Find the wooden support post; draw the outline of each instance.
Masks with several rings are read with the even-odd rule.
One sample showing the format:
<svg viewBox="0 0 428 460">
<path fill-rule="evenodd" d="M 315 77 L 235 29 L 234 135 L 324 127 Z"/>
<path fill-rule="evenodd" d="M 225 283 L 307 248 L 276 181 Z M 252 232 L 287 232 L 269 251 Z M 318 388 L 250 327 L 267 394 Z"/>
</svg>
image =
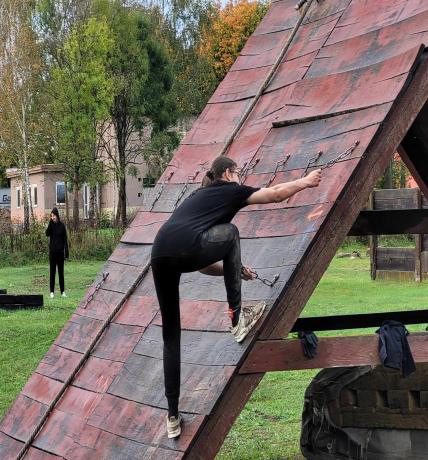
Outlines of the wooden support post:
<svg viewBox="0 0 428 460">
<path fill-rule="evenodd" d="M 365 336 L 331 337 L 324 337 L 319 339 L 317 354 L 313 359 L 309 359 L 304 356 L 300 340 L 294 339 L 257 341 L 240 370 L 241 374 L 249 374 L 262 372 L 339 367 L 363 366 L 368 365 L 376 366 L 381 364 L 378 351 L 379 339 L 378 335 L 367 335 Z M 428 362 L 428 332 L 409 335 L 408 340 L 415 362 Z"/>
<path fill-rule="evenodd" d="M 422 261 L 421 257 L 422 247 L 422 234 L 414 234 L 415 242 L 415 281 L 420 282 L 422 281 Z M 419 188 L 415 188 L 415 204 L 417 209 L 422 209 L 422 198 L 421 193 Z"/>
<path fill-rule="evenodd" d="M 376 280 L 377 262 L 377 257 L 378 235 L 370 235 L 369 238 L 370 265 L 371 280 Z M 369 197 L 368 209 L 373 210 L 375 209 L 375 191 L 372 191 Z"/>
</svg>

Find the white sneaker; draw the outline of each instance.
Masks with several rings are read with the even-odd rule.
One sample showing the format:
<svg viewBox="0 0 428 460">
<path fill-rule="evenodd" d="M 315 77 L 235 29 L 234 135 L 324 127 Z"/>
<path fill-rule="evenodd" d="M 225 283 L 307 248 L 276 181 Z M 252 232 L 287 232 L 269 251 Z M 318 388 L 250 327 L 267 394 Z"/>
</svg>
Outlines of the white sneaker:
<svg viewBox="0 0 428 460">
<path fill-rule="evenodd" d="M 179 413 L 178 417 L 173 417 L 166 416 L 167 426 L 167 434 L 170 439 L 180 436 L 181 432 L 181 426 L 182 418 L 180 414 Z"/>
<path fill-rule="evenodd" d="M 266 302 L 262 301 L 253 306 L 242 307 L 239 318 L 238 323 L 235 327 L 230 328 L 231 333 L 234 335 L 235 339 L 238 343 L 242 342 L 253 327 L 262 315 L 266 307 Z"/>
<path fill-rule="evenodd" d="M 60 295 L 63 297 L 67 297 L 66 293 L 64 292 Z"/>
<path fill-rule="evenodd" d="M 54 292 L 51 292 L 50 294 L 50 298 L 54 298 Z"/>
</svg>

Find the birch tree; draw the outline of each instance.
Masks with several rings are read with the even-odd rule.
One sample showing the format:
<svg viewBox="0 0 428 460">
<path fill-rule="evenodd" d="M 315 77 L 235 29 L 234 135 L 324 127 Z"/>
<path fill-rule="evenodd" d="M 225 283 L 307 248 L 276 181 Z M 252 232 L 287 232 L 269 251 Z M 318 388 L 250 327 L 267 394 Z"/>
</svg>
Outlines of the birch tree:
<svg viewBox="0 0 428 460">
<path fill-rule="evenodd" d="M 29 176 L 29 169 L 39 143 L 43 114 L 38 114 L 36 110 L 41 81 L 42 63 L 41 57 L 35 34 L 32 28 L 32 12 L 31 3 L 26 0 L 1 0 L 0 5 L 0 162 L 14 164 L 21 173 L 23 206 L 24 210 L 24 230 L 29 231 L 32 209 Z"/>
</svg>

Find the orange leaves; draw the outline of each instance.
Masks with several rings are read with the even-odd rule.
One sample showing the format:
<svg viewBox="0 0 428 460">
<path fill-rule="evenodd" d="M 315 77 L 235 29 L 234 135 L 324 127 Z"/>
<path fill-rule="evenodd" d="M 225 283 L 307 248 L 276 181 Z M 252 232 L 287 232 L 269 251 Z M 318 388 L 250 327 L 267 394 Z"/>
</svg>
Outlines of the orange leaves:
<svg viewBox="0 0 428 460">
<path fill-rule="evenodd" d="M 268 9 L 267 3 L 244 0 L 230 0 L 222 10 L 218 3 L 216 13 L 211 22 L 211 26 L 204 29 L 202 37 L 202 42 L 199 48 L 199 54 L 207 58 L 211 65 L 216 76 L 220 80 L 225 76 L 248 39 L 253 32 Z"/>
</svg>

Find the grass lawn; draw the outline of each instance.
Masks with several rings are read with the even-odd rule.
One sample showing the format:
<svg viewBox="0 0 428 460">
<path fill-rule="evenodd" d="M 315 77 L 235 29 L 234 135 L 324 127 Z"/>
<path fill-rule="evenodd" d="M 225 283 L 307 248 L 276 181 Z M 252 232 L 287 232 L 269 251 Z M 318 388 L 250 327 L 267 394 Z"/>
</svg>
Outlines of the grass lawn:
<svg viewBox="0 0 428 460">
<path fill-rule="evenodd" d="M 101 266 L 102 262 L 71 262 L 66 265 L 66 289 L 69 296 L 66 300 L 58 297 L 52 300 L 48 298 L 48 265 L 42 265 L 0 269 L 0 288 L 6 288 L 12 293 L 44 293 L 46 305 L 42 310 L 11 312 L 0 310 L 0 417 L 3 415 L 60 331 Z M 304 392 L 311 379 L 318 371 L 275 372 L 266 376 L 237 420 L 217 458 L 221 460 L 244 460 L 248 459 L 273 460 L 303 460 L 299 448 L 300 424 Z M 428 304 L 428 283 L 401 283 L 369 280 L 369 259 L 364 256 L 360 259 L 334 259 L 303 312 L 306 316 L 393 310 L 418 309 Z M 375 329 L 360 331 L 348 331 L 343 334 L 373 333 Z M 409 326 L 410 331 L 423 330 L 425 326 Z M 339 335 L 341 331 L 332 333 L 321 333 L 317 335 Z"/>
</svg>

